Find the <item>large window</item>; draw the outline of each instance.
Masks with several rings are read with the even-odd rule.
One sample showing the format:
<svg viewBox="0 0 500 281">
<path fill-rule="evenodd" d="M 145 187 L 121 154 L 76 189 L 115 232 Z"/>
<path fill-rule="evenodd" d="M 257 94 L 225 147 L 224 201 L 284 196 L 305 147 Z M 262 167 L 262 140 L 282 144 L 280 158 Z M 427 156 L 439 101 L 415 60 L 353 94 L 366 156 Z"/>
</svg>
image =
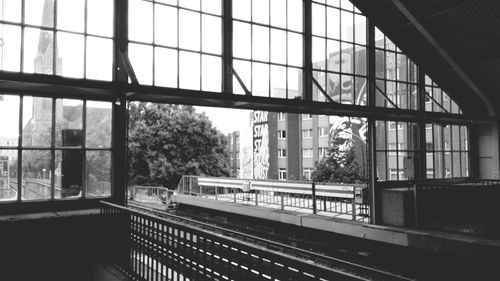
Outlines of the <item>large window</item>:
<svg viewBox="0 0 500 281">
<path fill-rule="evenodd" d="M 0 135 L 0 158 L 7 168 L 3 170 L 0 183 L 2 191 L 0 201 L 22 201 L 79 198 L 106 197 L 111 195 L 111 103 L 68 99 L 57 99 L 27 96 L 20 97 L 7 95 L 0 98 L 1 116 L 0 126 L 4 129 Z M 21 109 L 23 114 L 19 114 Z"/>
<path fill-rule="evenodd" d="M 232 2 L 233 8 L 233 65 L 236 73 L 253 96 L 260 96 L 291 99 L 302 96 L 303 37 L 302 16 L 302 0 L 240 0 Z M 236 78 L 233 83 L 235 94 L 244 94 L 244 90 Z"/>
<path fill-rule="evenodd" d="M 108 80 L 112 80 L 113 28 L 113 0 L 19 0 L 15 1 L 7 0 L 0 0 L 0 36 L 1 40 L 0 49 L 0 69 L 17 72 L 60 75 L 66 77 Z"/>
<path fill-rule="evenodd" d="M 322 1 L 312 1 L 312 62 L 314 83 L 313 84 L 313 101 L 331 101 L 348 104 L 366 105 L 367 99 L 367 78 L 367 50 L 366 46 L 367 28 L 366 18 L 348 1 Z"/>
<path fill-rule="evenodd" d="M 140 84 L 217 92 L 221 92 L 222 78 L 222 25 L 221 10 L 222 5 L 220 0 L 202 1 L 198 0 L 186 1 L 157 1 L 129 0 L 129 57 Z"/>
</svg>

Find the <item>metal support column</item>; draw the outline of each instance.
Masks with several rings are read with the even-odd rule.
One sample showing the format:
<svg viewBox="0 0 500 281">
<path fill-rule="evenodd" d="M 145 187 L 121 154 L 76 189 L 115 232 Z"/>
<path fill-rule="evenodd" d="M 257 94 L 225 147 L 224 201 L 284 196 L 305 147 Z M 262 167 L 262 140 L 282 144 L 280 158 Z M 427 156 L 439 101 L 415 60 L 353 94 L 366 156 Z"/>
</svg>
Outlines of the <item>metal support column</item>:
<svg viewBox="0 0 500 281">
<path fill-rule="evenodd" d="M 229 94 L 233 93 L 233 76 L 232 72 L 233 66 L 232 60 L 233 54 L 232 50 L 233 34 L 232 9 L 232 0 L 223 0 L 223 26 L 222 35 L 223 57 L 223 67 L 222 72 L 223 88 L 223 93 Z"/>
<path fill-rule="evenodd" d="M 116 91 L 115 96 L 115 100 L 113 104 L 112 144 L 112 201 L 118 204 L 126 204 L 127 183 L 128 179 L 127 148 L 127 122 L 128 118 L 126 106 L 125 92 Z M 114 13 L 114 31 L 115 39 L 114 46 L 113 69 L 113 80 L 120 82 L 127 83 L 127 75 L 122 61 L 119 54 L 126 54 L 128 43 L 128 27 L 127 23 L 128 13 L 128 1 L 114 0 L 114 4 L 115 8 Z"/>
<path fill-rule="evenodd" d="M 368 117 L 368 134 L 367 138 L 368 148 L 368 185 L 370 197 L 370 223 L 376 224 L 378 220 L 376 205 L 377 205 L 376 198 L 377 200 L 376 191 L 376 120 L 372 117 Z M 375 59 L 375 26 L 372 19 L 367 18 L 367 39 L 368 47 L 367 45 L 368 57 L 368 85 L 367 89 L 368 97 L 368 106 L 373 109 L 376 103 Z"/>
<path fill-rule="evenodd" d="M 311 1 L 303 1 L 303 25 L 304 29 L 303 50 L 303 68 L 304 66 L 303 75 L 303 96 L 305 101 L 312 101 L 312 5 Z"/>
<path fill-rule="evenodd" d="M 415 175 L 416 180 L 422 180 L 426 178 L 426 131 L 426 124 L 425 120 L 421 118 L 418 122 L 419 132 L 417 147 L 419 148 L 417 153 L 418 153 Z M 419 66 L 417 76 L 417 95 L 418 101 L 417 105 L 419 110 L 423 112 L 425 111 L 425 77 L 424 73 Z"/>
</svg>

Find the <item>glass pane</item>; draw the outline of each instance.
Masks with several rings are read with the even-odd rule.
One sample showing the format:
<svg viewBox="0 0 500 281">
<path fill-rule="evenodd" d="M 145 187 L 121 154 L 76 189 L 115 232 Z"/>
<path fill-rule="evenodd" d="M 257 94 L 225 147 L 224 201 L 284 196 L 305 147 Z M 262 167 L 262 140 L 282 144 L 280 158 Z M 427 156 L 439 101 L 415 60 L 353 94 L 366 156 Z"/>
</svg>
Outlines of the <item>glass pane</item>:
<svg viewBox="0 0 500 281">
<path fill-rule="evenodd" d="M 21 193 L 22 200 L 51 199 L 51 152 L 48 150 L 24 150 L 22 154 L 22 195 Z"/>
<path fill-rule="evenodd" d="M 82 152 L 79 150 L 57 150 L 55 154 L 55 169 L 54 173 L 55 177 L 55 198 L 76 198 L 81 197 L 82 180 L 83 156 Z"/>
<path fill-rule="evenodd" d="M 327 40 L 327 54 L 328 58 L 327 69 L 330 71 L 340 72 L 341 59 L 340 56 L 340 42 L 335 40 Z"/>
<path fill-rule="evenodd" d="M 367 54 L 366 49 L 367 48 L 356 45 L 355 46 L 355 73 L 359 75 L 366 75 L 367 71 L 367 63 L 366 65 L 367 59 Z"/>
<path fill-rule="evenodd" d="M 86 151 L 86 196 L 91 198 L 92 197 L 102 197 L 111 195 L 111 151 Z"/>
<path fill-rule="evenodd" d="M 325 89 L 328 95 L 329 96 L 336 102 L 340 102 L 341 96 L 342 87 L 341 84 L 340 75 L 338 74 L 332 73 L 328 73 L 327 78 L 327 85 L 326 89 Z"/>
<path fill-rule="evenodd" d="M 275 29 L 271 29 L 271 62 L 275 63 L 286 64 L 287 56 L 287 41 L 286 37 L 287 35 L 285 31 Z M 289 44 L 289 46 L 293 46 L 293 44 Z"/>
<path fill-rule="evenodd" d="M 256 63 L 252 63 L 252 95 L 255 96 L 263 96 L 268 97 L 269 95 L 269 66 L 268 64 Z"/>
<path fill-rule="evenodd" d="M 302 31 L 302 9 L 303 1 L 301 0 L 288 0 L 287 2 L 288 16 L 288 21 L 287 25 L 288 29 L 300 32 Z"/>
<path fill-rule="evenodd" d="M 291 99 L 298 98 L 302 98 L 303 94 L 303 86 L 302 81 L 303 76 L 302 74 L 302 70 L 298 68 L 293 68 L 289 67 L 288 70 L 288 98 Z"/>
<path fill-rule="evenodd" d="M 202 11 L 204 12 L 220 15 L 222 14 L 222 4 L 221 0 L 203 0 L 202 3 Z"/>
<path fill-rule="evenodd" d="M 83 124 L 82 118 L 83 114 L 83 101 L 79 100 L 65 99 L 56 99 L 56 146 L 71 147 L 82 147 L 83 134 L 82 130 Z"/>
<path fill-rule="evenodd" d="M 286 67 L 271 65 L 271 77 L 270 75 L 271 83 L 271 97 L 282 98 L 287 98 L 286 91 L 286 78 L 287 72 Z"/>
<path fill-rule="evenodd" d="M 200 15 L 199 13 L 183 10 L 179 10 L 179 47 L 191 50 L 198 51 L 200 50 L 200 41 L 201 37 L 200 30 Z"/>
<path fill-rule="evenodd" d="M 251 18 L 251 0 L 239 0 L 237 1 L 233 1 L 233 8 L 232 15 L 233 13 L 233 18 L 238 19 L 247 20 L 248 22 Z"/>
<path fill-rule="evenodd" d="M 0 6 L 0 19 L 5 21 L 16 22 L 18 23 L 21 22 L 21 7 L 22 1 L 16 0 L 3 0 Z"/>
<path fill-rule="evenodd" d="M 269 24 L 269 1 L 271 0 L 253 0 L 252 3 L 252 21 L 255 22 L 265 24 Z"/>
<path fill-rule="evenodd" d="M 86 104 L 86 146 L 90 148 L 107 148 L 111 147 L 112 123 L 112 103 L 106 102 L 88 101 Z"/>
<path fill-rule="evenodd" d="M 312 37 L 312 57 L 313 69 L 325 69 L 326 53 L 325 46 L 326 44 L 325 39 L 320 38 L 316 37 Z"/>
<path fill-rule="evenodd" d="M 313 2 L 312 7 L 312 34 L 315 35 L 324 37 L 325 35 L 325 27 L 326 23 L 325 18 L 325 7 L 322 5 L 314 4 Z"/>
<path fill-rule="evenodd" d="M 338 9 L 328 7 L 327 10 L 327 37 L 333 39 L 340 39 L 340 10 Z"/>
<path fill-rule="evenodd" d="M 135 41 L 147 43 L 152 43 L 153 39 L 153 4 L 147 1 L 137 0 L 129 0 L 129 23 L 128 27 L 129 31 L 129 39 Z"/>
<path fill-rule="evenodd" d="M 346 43 L 341 43 L 341 71 L 344 73 L 354 73 L 354 61 L 353 59 L 354 45 Z"/>
<path fill-rule="evenodd" d="M 355 43 L 359 44 L 366 45 L 366 40 L 367 34 L 366 29 L 367 31 L 366 24 L 366 19 L 365 17 L 361 15 L 355 14 L 354 16 L 355 26 L 355 31 L 354 29 L 355 36 Z"/>
<path fill-rule="evenodd" d="M 57 0 L 57 28 L 70 31 L 80 32 L 84 32 L 84 26 L 85 4 L 85 0 Z"/>
<path fill-rule="evenodd" d="M 303 63 L 303 59 L 302 55 L 303 53 L 302 49 L 303 45 L 303 36 L 292 32 L 288 32 L 288 64 L 294 66 L 302 67 Z"/>
<path fill-rule="evenodd" d="M 177 9 L 172 7 L 161 5 L 155 5 L 155 43 L 168 46 L 177 47 Z"/>
<path fill-rule="evenodd" d="M 178 66 L 177 59 L 177 51 L 175 50 L 164 48 L 155 48 L 155 71 L 154 69 L 155 77 L 155 85 L 159 86 L 170 87 L 177 87 L 177 70 Z"/>
<path fill-rule="evenodd" d="M 348 104 L 353 104 L 354 79 L 353 76 L 342 75 L 341 78 L 341 103 Z"/>
<path fill-rule="evenodd" d="M 87 31 L 89 34 L 100 35 L 109 37 L 113 37 L 113 0 L 87 0 Z"/>
<path fill-rule="evenodd" d="M 388 180 L 388 170 L 387 161 L 386 156 L 387 158 L 387 153 L 385 152 L 377 152 L 376 155 L 376 179 L 379 181 L 384 181 Z"/>
<path fill-rule="evenodd" d="M 376 149 L 379 150 L 384 150 L 386 149 L 387 141 L 387 136 L 386 121 L 376 121 Z"/>
<path fill-rule="evenodd" d="M 286 13 L 286 0 L 272 0 L 270 1 L 271 7 L 271 25 L 280 27 L 285 28 L 286 28 L 286 18 L 287 20 Z"/>
<path fill-rule="evenodd" d="M 200 0 L 179 0 L 179 6 L 182 7 L 194 10 L 200 10 Z"/>
<path fill-rule="evenodd" d="M 245 86 L 250 92 L 251 90 L 251 63 L 246 61 L 234 60 L 233 62 L 233 66 L 237 74 L 240 78 Z M 241 86 L 239 81 L 235 78 L 234 77 L 233 82 L 234 92 L 237 94 L 245 94 L 244 90 L 243 92 L 243 87 Z"/>
<path fill-rule="evenodd" d="M 13 201 L 17 200 L 17 165 L 18 150 L 0 150 L 0 202 Z"/>
<path fill-rule="evenodd" d="M 354 90 L 355 96 L 355 104 L 358 105 L 367 105 L 367 79 L 365 78 L 355 77 L 355 92 Z"/>
<path fill-rule="evenodd" d="M 236 57 L 250 59 L 251 57 L 251 24 L 242 23 L 235 21 L 233 27 L 233 56 Z"/>
<path fill-rule="evenodd" d="M 221 92 L 221 88 L 222 80 L 221 76 L 222 74 L 222 63 L 220 57 L 214 56 L 202 55 L 202 90 L 207 91 L 217 92 Z"/>
<path fill-rule="evenodd" d="M 200 55 L 196 53 L 186 52 L 181 51 L 179 55 L 180 55 L 179 60 L 179 86 L 180 88 L 196 90 L 200 90 Z"/>
<path fill-rule="evenodd" d="M 252 36 L 252 58 L 255 60 L 265 61 L 269 61 L 269 28 L 253 25 L 252 28 L 253 32 Z"/>
<path fill-rule="evenodd" d="M 221 23 L 221 19 L 218 17 L 203 15 L 202 18 L 202 51 L 215 54 L 222 54 L 221 40 L 222 28 Z"/>
<path fill-rule="evenodd" d="M 1 95 L 0 96 L 0 146 L 5 146 L 10 147 L 18 145 L 19 131 L 19 96 Z"/>
<path fill-rule="evenodd" d="M 84 36 L 82 35 L 75 34 L 63 32 L 57 32 L 57 41 L 58 53 L 60 56 L 58 59 L 58 63 L 56 67 L 56 74 L 68 77 L 79 78 L 83 78 L 84 66 Z"/>
<path fill-rule="evenodd" d="M 25 28 L 24 35 L 24 60 L 23 71 L 28 73 L 53 74 L 53 32 L 49 31 L 31 28 Z"/>
<path fill-rule="evenodd" d="M 354 28 L 354 20 L 353 13 L 344 11 L 341 11 L 341 39 L 348 42 L 353 42 Z"/>
<path fill-rule="evenodd" d="M 52 140 L 52 98 L 32 97 L 23 97 L 23 146 L 27 146 L 46 147 L 51 146 Z"/>
<path fill-rule="evenodd" d="M 113 41 L 110 39 L 99 38 L 97 37 L 87 36 L 86 71 L 86 78 L 91 79 L 108 81 L 112 81 L 112 73 L 113 51 Z"/>
<path fill-rule="evenodd" d="M 147 85 L 151 85 L 153 76 L 153 50 L 152 46 L 145 45 L 139 44 L 134 44 L 130 43 L 129 46 L 129 58 L 133 68 L 136 76 L 140 84 Z"/>
<path fill-rule="evenodd" d="M 21 41 L 21 28 L 12 25 L 0 24 L 0 53 L 1 51 L 0 60 L 0 69 L 10 71 L 20 71 Z"/>
</svg>

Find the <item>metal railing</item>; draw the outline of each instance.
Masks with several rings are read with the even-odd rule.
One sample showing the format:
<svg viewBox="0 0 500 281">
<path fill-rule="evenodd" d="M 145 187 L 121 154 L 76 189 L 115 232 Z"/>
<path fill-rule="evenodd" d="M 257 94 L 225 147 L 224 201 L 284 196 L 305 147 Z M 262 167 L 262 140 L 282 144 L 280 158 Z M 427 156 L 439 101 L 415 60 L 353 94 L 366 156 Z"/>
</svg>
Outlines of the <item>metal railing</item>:
<svg viewBox="0 0 500 281">
<path fill-rule="evenodd" d="M 369 207 L 366 185 L 354 184 L 317 184 L 313 182 L 301 182 L 258 180 L 250 180 L 231 178 L 217 178 L 190 176 L 183 176 L 178 185 L 177 194 L 192 195 L 213 200 L 237 203 L 239 204 L 260 206 L 269 208 L 287 210 L 332 216 L 339 218 L 369 222 Z"/>
<path fill-rule="evenodd" d="M 127 233 L 122 233 L 125 229 L 120 227 L 116 230 L 118 243 L 122 243 L 122 247 L 116 248 L 128 250 L 115 253 L 116 264 L 120 267 L 135 280 L 152 280 L 156 281 L 171 280 L 360 280 L 360 278 L 339 269 L 332 268 L 321 265 L 233 238 L 225 236 L 193 226 L 155 216 L 109 203 L 104 203 L 101 209 L 102 215 L 117 216 L 116 221 L 125 221 L 129 224 Z"/>
<path fill-rule="evenodd" d="M 129 199 L 137 202 L 149 204 L 158 204 L 169 205 L 172 195 L 174 191 L 163 187 L 143 186 L 131 186 L 129 189 Z"/>
</svg>

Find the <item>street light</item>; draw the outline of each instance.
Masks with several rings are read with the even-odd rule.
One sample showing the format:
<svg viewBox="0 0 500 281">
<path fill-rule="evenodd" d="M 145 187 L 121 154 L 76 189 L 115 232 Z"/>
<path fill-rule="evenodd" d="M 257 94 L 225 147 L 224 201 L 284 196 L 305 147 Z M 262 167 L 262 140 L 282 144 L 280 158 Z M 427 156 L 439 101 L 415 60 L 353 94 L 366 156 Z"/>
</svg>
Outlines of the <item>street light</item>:
<svg viewBox="0 0 500 281">
<path fill-rule="evenodd" d="M 43 173 L 43 179 L 45 179 L 45 175 L 46 169 L 44 168 L 42 169 Z"/>
</svg>

